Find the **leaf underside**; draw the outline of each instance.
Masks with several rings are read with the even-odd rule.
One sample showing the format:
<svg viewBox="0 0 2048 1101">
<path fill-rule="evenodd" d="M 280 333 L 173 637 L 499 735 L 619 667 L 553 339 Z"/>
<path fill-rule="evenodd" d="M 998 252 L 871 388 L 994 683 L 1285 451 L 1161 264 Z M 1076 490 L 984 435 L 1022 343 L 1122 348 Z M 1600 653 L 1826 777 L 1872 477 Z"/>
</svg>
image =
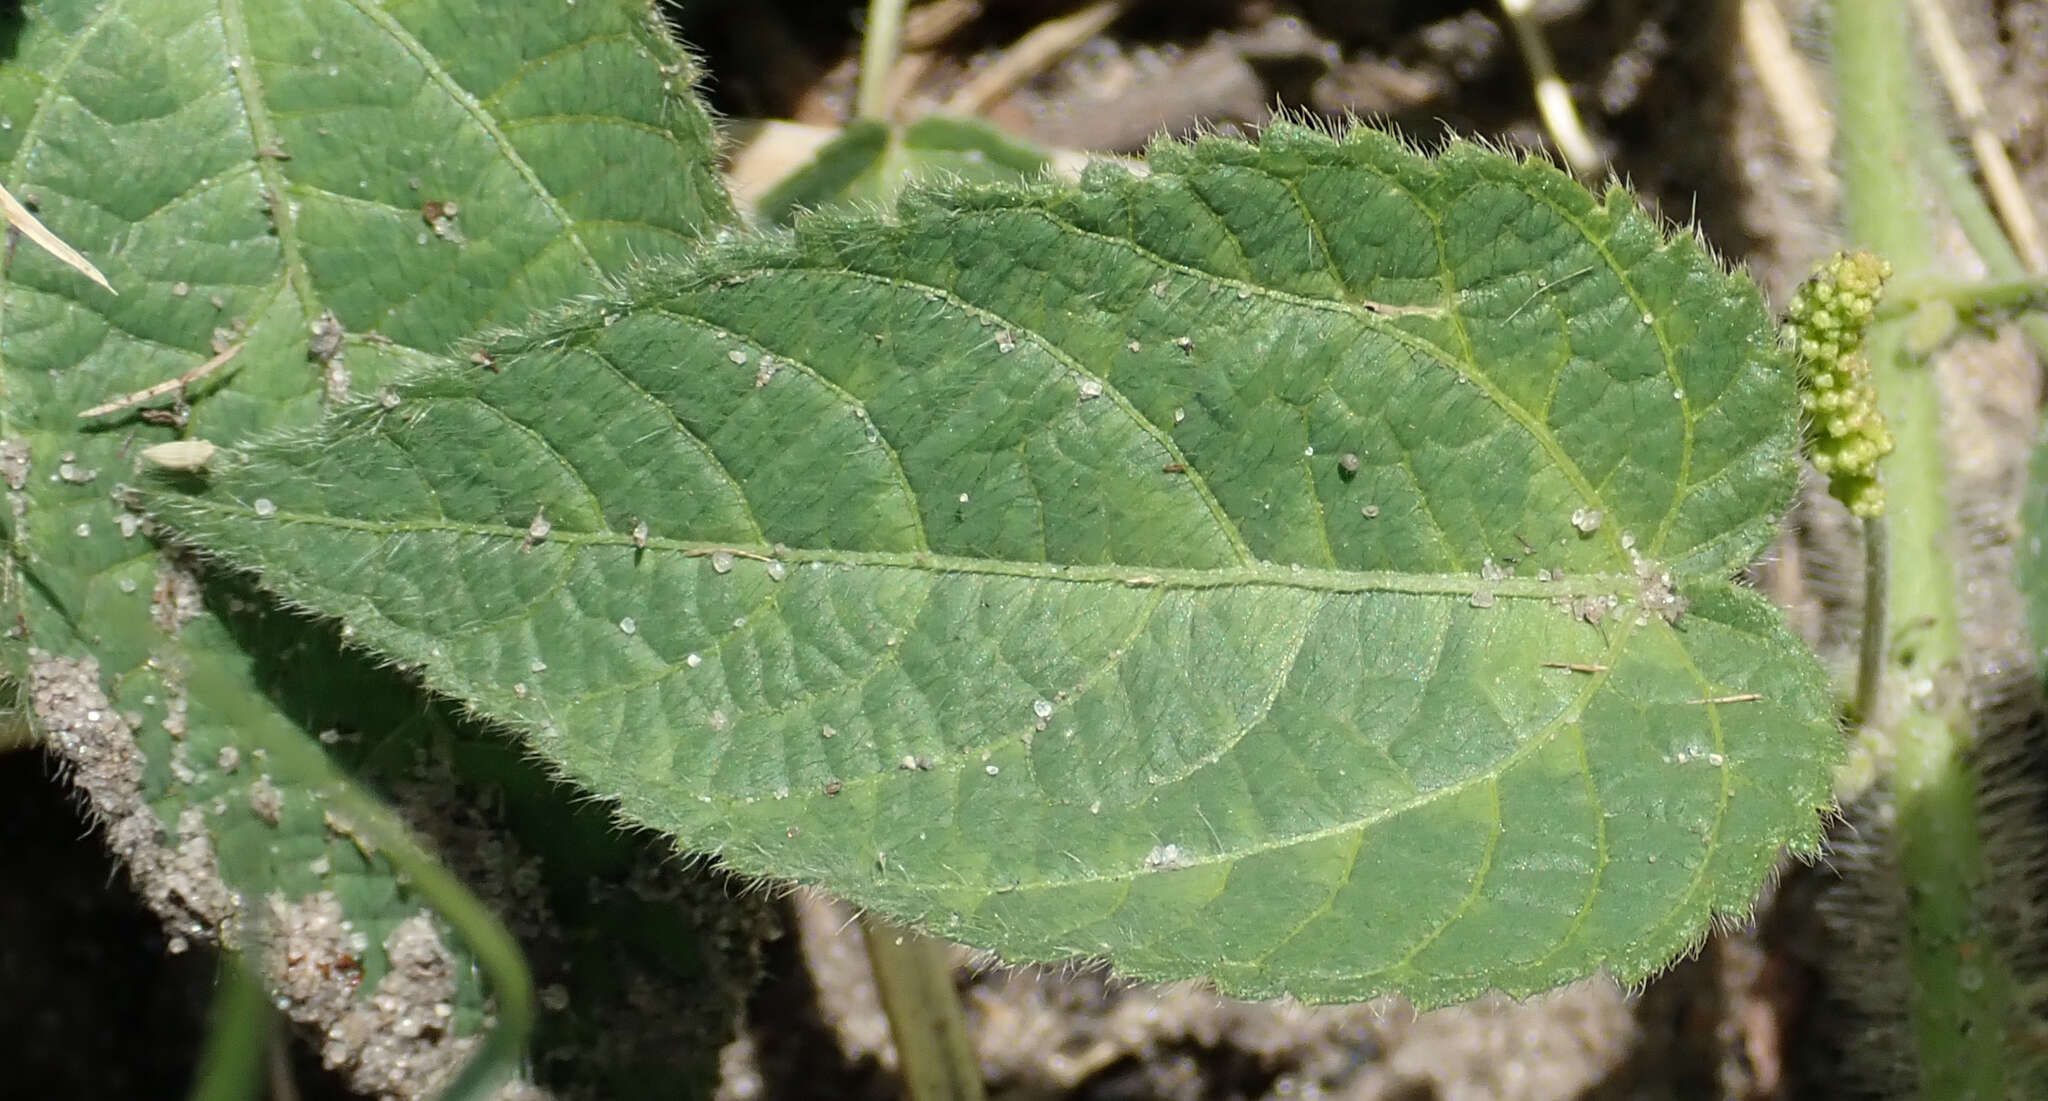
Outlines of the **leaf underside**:
<svg viewBox="0 0 2048 1101">
<path fill-rule="evenodd" d="M 758 202 L 756 212 L 765 221 L 786 226 L 802 212 L 867 204 L 887 205 L 907 184 L 943 178 L 974 183 L 1026 180 L 1042 175 L 1050 165 L 1050 157 L 977 120 L 930 116 L 901 127 L 871 119 L 855 119 L 802 166 L 771 188 Z"/>
<path fill-rule="evenodd" d="M 1713 913 L 1741 913 L 1782 846 L 1812 847 L 1836 749 L 1822 673 L 1763 600 L 1729 581 L 1766 542 L 1795 482 L 1794 384 L 1757 294 L 1685 235 L 1667 236 L 1618 188 L 1598 200 L 1550 168 L 1459 143 L 1430 158 L 1370 130 L 1332 139 L 1281 126 L 1256 146 L 1221 140 L 1154 148 L 1147 179 L 1101 167 L 1077 189 L 913 191 L 892 221 L 811 217 L 792 236 L 738 243 L 498 343 L 494 372 L 451 363 L 305 433 L 230 456 L 202 492 L 153 487 L 147 503 L 186 535 L 497 721 L 628 815 L 752 874 L 800 880 L 1015 959 L 1099 956 L 1148 979 L 1208 976 L 1229 993 L 1339 1000 L 1400 991 L 1424 1003 L 1544 989 L 1603 968 L 1635 980 L 1694 943 Z"/>
<path fill-rule="evenodd" d="M 383 977 L 383 936 L 424 905 L 377 848 L 387 824 L 332 812 L 366 780 L 409 779 L 417 743 L 376 760 L 376 749 L 420 734 L 419 702 L 388 682 L 367 698 L 332 642 L 251 608 L 234 586 L 202 586 L 113 499 L 145 447 L 183 435 L 222 442 L 314 418 L 336 392 L 372 393 L 392 375 L 475 332 L 602 283 L 606 269 L 683 245 L 732 214 L 710 168 L 710 123 L 687 94 L 695 69 L 641 0 L 595 0 L 543 12 L 461 2 L 380 5 L 331 0 L 254 4 L 167 0 L 45 0 L 6 15 L 9 53 L 0 69 L 0 180 L 108 272 L 118 298 L 31 249 L 9 250 L 0 310 L 0 467 L 8 497 L 0 513 L 0 590 L 9 629 L 0 638 L 0 678 L 60 668 L 103 683 L 110 736 L 139 761 L 135 783 L 165 847 L 205 844 L 208 875 L 239 904 L 212 927 L 176 931 L 233 937 L 257 959 L 269 901 L 333 892 L 361 938 L 361 994 Z M 80 411 L 185 374 L 231 346 L 241 351 L 219 371 L 193 377 L 183 431 L 141 416 L 168 413 L 178 394 L 162 391 L 91 418 Z M 467 955 L 460 967 L 457 1032 L 480 1027 L 483 991 Z M 61 734 L 47 701 L 32 700 L 43 733 Z"/>
</svg>

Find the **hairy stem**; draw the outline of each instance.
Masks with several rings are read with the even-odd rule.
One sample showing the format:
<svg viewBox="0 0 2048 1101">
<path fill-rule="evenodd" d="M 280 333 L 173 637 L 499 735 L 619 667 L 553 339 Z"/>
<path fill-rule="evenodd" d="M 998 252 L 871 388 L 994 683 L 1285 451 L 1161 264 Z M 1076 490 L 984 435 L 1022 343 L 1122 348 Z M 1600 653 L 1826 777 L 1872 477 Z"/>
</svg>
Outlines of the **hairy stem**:
<svg viewBox="0 0 2048 1101">
<path fill-rule="evenodd" d="M 1886 469 L 1890 560 L 1881 580 L 1885 592 L 1864 630 L 1877 633 L 1885 668 L 1866 721 L 1891 734 L 1896 762 L 1891 782 L 1897 809 L 1897 865 L 1904 880 L 1909 1014 L 1922 1097 L 2006 1097 L 2003 995 L 2010 986 L 1982 924 L 1981 892 L 1987 881 L 1974 774 L 1966 756 L 1975 734 L 1968 702 L 1957 573 L 1948 503 L 1944 423 L 1935 372 L 1907 354 L 1905 321 L 1874 325 L 1869 348 L 1883 412 L 1893 429 L 1898 449 Z M 1904 0 L 1835 0 L 1832 27 L 1833 63 L 1837 78 L 1844 212 L 1851 238 L 1889 258 L 1904 284 L 1934 273 L 1936 229 L 1909 136 L 1915 108 L 1911 24 Z"/>
</svg>

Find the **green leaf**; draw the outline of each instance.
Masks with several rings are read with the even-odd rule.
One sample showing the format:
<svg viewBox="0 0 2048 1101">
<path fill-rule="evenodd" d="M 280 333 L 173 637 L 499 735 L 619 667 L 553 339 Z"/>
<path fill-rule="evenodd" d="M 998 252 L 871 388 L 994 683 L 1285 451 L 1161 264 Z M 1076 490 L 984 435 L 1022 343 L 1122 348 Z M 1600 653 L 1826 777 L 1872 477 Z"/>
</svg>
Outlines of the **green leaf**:
<svg viewBox="0 0 2048 1101">
<path fill-rule="evenodd" d="M 81 411 L 182 376 L 237 348 L 219 369 L 191 378 L 186 436 L 225 444 L 252 432 L 309 422 L 331 401 L 376 391 L 405 365 L 426 361 L 482 327 L 512 323 L 642 257 L 678 252 L 733 215 L 712 171 L 710 123 L 689 93 L 696 69 L 642 0 L 594 0 L 544 11 L 458 1 L 386 6 L 327 0 L 280 4 L 53 0 L 16 6 L 0 78 L 0 181 L 109 274 L 118 298 L 34 249 L 12 250 L 0 302 L 1 599 L 0 673 L 26 686 L 32 719 L 110 821 L 110 840 L 136 862 L 138 885 L 187 933 L 258 949 L 245 935 L 274 927 L 269 904 L 332 895 L 361 938 L 359 974 L 332 957 L 325 978 L 367 994 L 384 974 L 383 939 L 427 905 L 444 906 L 455 896 L 428 883 L 437 872 L 315 739 L 314 715 L 373 713 L 409 696 L 370 700 L 339 695 L 336 646 L 266 637 L 267 653 L 243 649 L 259 615 L 234 588 L 202 583 L 193 564 L 163 555 L 112 496 L 146 447 L 182 434 L 141 415 L 172 413 L 173 390 L 81 418 Z M 489 917 L 452 919 L 465 943 L 449 968 L 457 1032 L 476 1032 L 484 1009 L 476 965 L 490 968 L 503 1020 L 517 1018 L 520 976 L 473 943 Z M 432 1065 L 456 1066 L 457 1044 L 410 1068 L 410 1089 L 432 1088 Z M 286 674 L 260 677 L 256 668 L 283 652 L 298 660 Z"/>
<path fill-rule="evenodd" d="M 787 226 L 801 210 L 825 210 L 892 202 L 907 184 L 948 178 L 966 183 L 1028 181 L 1044 173 L 1052 162 L 1044 152 L 1017 140 L 978 120 L 929 116 L 901 128 L 873 119 L 856 119 L 815 154 L 809 162 L 771 188 L 756 205 L 761 219 Z"/>
<path fill-rule="evenodd" d="M 186 535 L 497 721 L 628 815 L 751 874 L 801 880 L 1015 959 L 1103 956 L 1143 978 L 1212 977 L 1226 992 L 1336 1001 L 1398 990 L 1426 1003 L 1546 988 L 1602 967 L 1636 980 L 1697 941 L 1714 913 L 1742 913 L 1783 845 L 1811 851 L 1838 751 L 1823 674 L 1763 599 L 1729 581 L 1768 540 L 1795 484 L 1796 394 L 1758 294 L 1685 235 L 1667 236 L 1617 187 L 1598 200 L 1551 168 L 1457 143 L 1432 160 L 1370 130 L 1333 140 L 1280 126 L 1257 147 L 1221 140 L 1152 149 L 1149 178 L 1095 169 L 1077 190 L 911 192 L 894 221 L 806 219 L 794 237 L 741 243 L 499 344 L 497 373 L 433 370 L 321 427 L 229 456 L 202 492 L 154 487 L 147 503 Z"/>
</svg>

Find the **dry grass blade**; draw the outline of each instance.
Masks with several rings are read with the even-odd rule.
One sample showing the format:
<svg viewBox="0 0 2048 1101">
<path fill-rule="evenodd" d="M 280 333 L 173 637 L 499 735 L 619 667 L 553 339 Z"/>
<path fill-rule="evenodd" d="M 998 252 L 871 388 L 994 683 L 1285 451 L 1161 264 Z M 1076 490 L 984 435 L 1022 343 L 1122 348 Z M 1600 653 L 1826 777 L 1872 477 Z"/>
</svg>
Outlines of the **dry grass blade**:
<svg viewBox="0 0 2048 1101">
<path fill-rule="evenodd" d="M 1928 0 L 1913 0 L 1913 12 L 1923 33 L 1925 44 L 1945 87 L 1960 123 L 1967 132 L 1986 189 L 2024 265 L 2032 272 L 2048 271 L 2048 250 L 2016 172 L 1999 139 L 1989 125 L 1989 112 L 1981 90 L 1972 72 L 1967 54 L 1941 6 Z"/>
<path fill-rule="evenodd" d="M 117 293 L 105 277 L 91 262 L 48 229 L 4 187 L 0 187 L 0 214 L 4 214 L 7 223 L 62 262 L 80 272 L 111 293 Z"/>
<path fill-rule="evenodd" d="M 1738 10 L 1739 33 L 1744 52 L 1788 147 L 1801 168 L 1802 180 L 1822 206 L 1831 209 L 1838 196 L 1832 157 L 1834 131 L 1832 114 L 1815 78 L 1793 44 L 1792 33 L 1774 0 L 1743 0 Z"/>
<path fill-rule="evenodd" d="M 969 115 L 976 114 L 1093 37 L 1106 29 L 1122 15 L 1127 5 L 1124 0 L 1102 0 L 1070 15 L 1043 23 L 1021 38 L 996 61 L 953 94 L 943 108 L 944 112 Z"/>
<path fill-rule="evenodd" d="M 185 387 L 223 367 L 241 351 L 243 345 L 237 344 L 225 350 L 178 376 L 109 400 L 77 414 L 78 418 L 89 418 L 117 411 L 174 391 L 182 391 Z"/>
</svg>

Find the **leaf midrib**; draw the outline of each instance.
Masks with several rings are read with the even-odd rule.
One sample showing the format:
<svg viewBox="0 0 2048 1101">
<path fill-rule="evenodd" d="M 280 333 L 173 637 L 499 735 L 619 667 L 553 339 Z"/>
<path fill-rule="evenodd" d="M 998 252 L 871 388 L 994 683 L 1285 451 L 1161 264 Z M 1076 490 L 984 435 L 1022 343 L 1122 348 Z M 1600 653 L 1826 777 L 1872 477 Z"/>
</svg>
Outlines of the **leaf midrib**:
<svg viewBox="0 0 2048 1101">
<path fill-rule="evenodd" d="M 1376 593 L 1470 597 L 1483 591 L 1502 599 L 1555 600 L 1559 598 L 1613 596 L 1635 599 L 1642 582 L 1632 573 L 1580 573 L 1555 582 L 1517 576 L 1491 581 L 1480 575 L 1388 570 L 1336 570 L 1268 562 L 1203 568 L 1050 563 L 914 552 L 865 551 L 685 540 L 649 535 L 644 550 L 674 552 L 685 558 L 704 558 L 721 551 L 779 561 L 790 567 L 844 566 L 990 576 L 1187 591 L 1243 587 L 1277 588 L 1340 594 Z M 389 537 L 416 534 L 455 534 L 523 544 L 530 540 L 527 528 L 456 521 L 380 521 L 279 509 L 260 514 L 244 503 L 233 507 L 193 497 L 157 499 L 156 506 L 192 514 L 208 513 L 278 524 L 301 524 Z M 642 549 L 632 533 L 572 531 L 555 526 L 538 549 L 555 546 Z"/>
</svg>

